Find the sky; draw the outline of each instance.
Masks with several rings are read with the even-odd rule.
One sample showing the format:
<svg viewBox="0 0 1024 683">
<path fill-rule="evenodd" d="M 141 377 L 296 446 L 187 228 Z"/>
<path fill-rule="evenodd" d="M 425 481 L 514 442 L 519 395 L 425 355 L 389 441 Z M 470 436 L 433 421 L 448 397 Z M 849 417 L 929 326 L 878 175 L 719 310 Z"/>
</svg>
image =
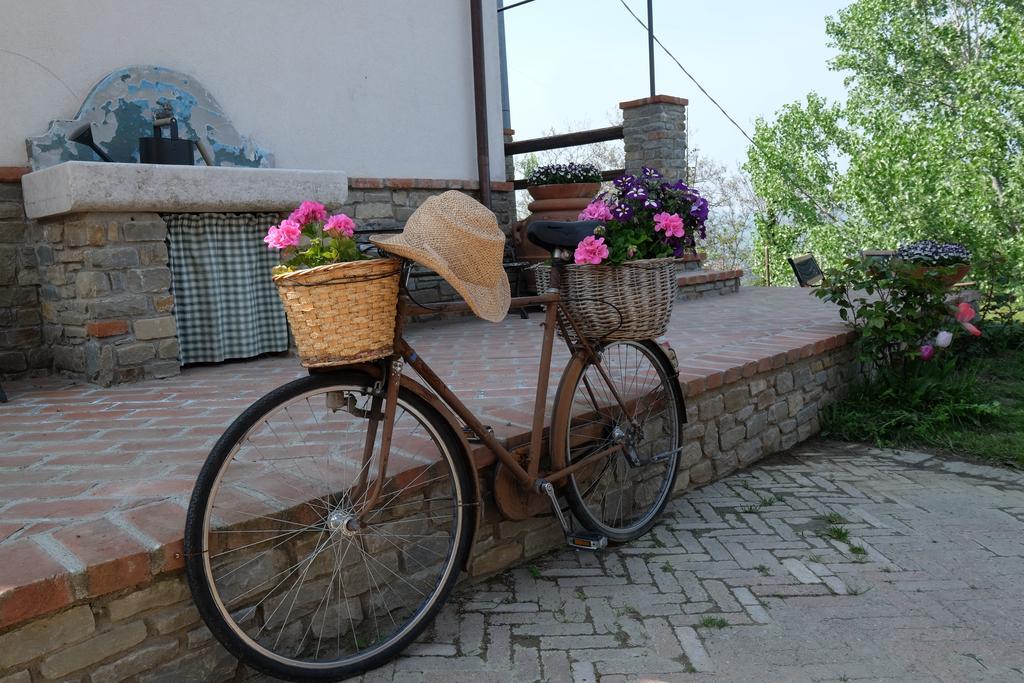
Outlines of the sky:
<svg viewBox="0 0 1024 683">
<path fill-rule="evenodd" d="M 771 118 L 784 104 L 803 99 L 812 89 L 830 99 L 843 98 L 843 74 L 827 69 L 835 51 L 827 47 L 824 19 L 849 4 L 849 0 L 653 0 L 655 34 L 708 92 L 751 134 L 757 117 Z M 649 96 L 647 33 L 617 0 L 537 0 L 504 12 L 508 63 L 511 121 L 518 140 L 538 137 L 553 127 L 556 132 L 608 126 L 614 120 L 619 102 Z M 744 162 L 748 142 L 656 44 L 656 92 L 689 99 L 689 148 L 699 147 L 706 156 L 731 166 Z M 625 0 L 637 15 L 646 23 L 646 0 Z"/>
</svg>

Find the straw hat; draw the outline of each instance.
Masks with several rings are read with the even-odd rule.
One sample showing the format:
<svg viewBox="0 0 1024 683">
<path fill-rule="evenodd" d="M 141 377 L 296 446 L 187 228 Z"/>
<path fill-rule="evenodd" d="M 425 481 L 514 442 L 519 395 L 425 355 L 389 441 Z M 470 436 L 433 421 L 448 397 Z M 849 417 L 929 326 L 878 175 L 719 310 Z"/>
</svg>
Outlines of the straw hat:
<svg viewBox="0 0 1024 683">
<path fill-rule="evenodd" d="M 510 285 L 503 267 L 505 238 L 492 212 L 468 196 L 456 191 L 448 191 L 440 195 L 429 197 L 409 218 L 402 233 L 387 237 L 372 237 L 371 241 L 385 251 L 411 259 L 429 268 L 445 279 L 466 301 L 475 314 L 489 321 L 498 322 L 506 316 L 510 303 Z"/>
</svg>

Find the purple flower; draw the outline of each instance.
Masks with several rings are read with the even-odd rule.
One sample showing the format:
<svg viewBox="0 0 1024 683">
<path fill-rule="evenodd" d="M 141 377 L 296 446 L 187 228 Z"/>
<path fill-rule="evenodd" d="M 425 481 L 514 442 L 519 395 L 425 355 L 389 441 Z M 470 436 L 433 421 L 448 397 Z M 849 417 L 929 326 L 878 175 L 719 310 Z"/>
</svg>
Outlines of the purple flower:
<svg viewBox="0 0 1024 683">
<path fill-rule="evenodd" d="M 614 186 L 621 189 L 627 189 L 633 187 L 636 183 L 636 179 L 633 175 L 625 174 L 613 181 Z"/>
<path fill-rule="evenodd" d="M 690 210 L 690 214 L 696 221 L 698 225 L 702 225 L 706 221 L 708 214 L 708 204 L 706 200 L 698 195 L 694 200 Z"/>
<path fill-rule="evenodd" d="M 646 167 L 642 167 L 642 173 L 643 177 L 648 178 L 663 178 L 662 174 L 654 168 Z"/>
<path fill-rule="evenodd" d="M 656 199 L 654 197 L 648 196 L 644 203 L 644 208 L 652 209 L 653 210 L 657 210 L 661 208 L 661 203 Z"/>
<path fill-rule="evenodd" d="M 629 220 L 633 217 L 634 211 L 632 207 L 627 204 L 621 203 L 617 203 L 610 209 L 615 220 L 624 222 Z"/>
<path fill-rule="evenodd" d="M 646 200 L 648 196 L 648 191 L 642 184 L 636 184 L 629 189 L 625 194 L 626 198 L 639 201 Z"/>
</svg>

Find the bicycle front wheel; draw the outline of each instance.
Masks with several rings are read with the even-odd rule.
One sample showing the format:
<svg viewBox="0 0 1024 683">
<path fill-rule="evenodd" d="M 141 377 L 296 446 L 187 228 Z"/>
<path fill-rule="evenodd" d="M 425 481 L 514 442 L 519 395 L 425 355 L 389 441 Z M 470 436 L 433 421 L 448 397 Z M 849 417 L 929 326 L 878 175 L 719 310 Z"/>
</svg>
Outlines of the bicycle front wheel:
<svg viewBox="0 0 1024 683">
<path fill-rule="evenodd" d="M 670 362 L 654 341 L 615 341 L 598 350 L 602 369 L 578 356 L 570 363 L 559 389 L 552 426 L 551 443 L 563 463 L 571 465 L 593 455 L 594 464 L 583 466 L 568 477 L 565 495 L 575 516 L 588 530 L 604 535 L 611 542 L 622 543 L 635 539 L 651 528 L 669 500 L 677 475 L 685 414 L 682 393 Z M 615 448 L 611 456 L 599 455 Z"/>
<path fill-rule="evenodd" d="M 456 436 L 438 411 L 405 387 L 399 393 L 391 452 L 380 496 L 371 509 L 367 505 L 368 492 L 379 475 L 379 428 L 372 457 L 364 461 L 365 438 L 372 422 L 382 425 L 382 413 L 373 411 L 374 378 L 359 371 L 346 371 L 300 378 L 265 395 L 235 420 L 213 448 L 199 476 L 188 511 L 185 535 L 186 570 L 197 608 L 212 632 L 233 655 L 259 671 L 287 680 L 335 680 L 363 672 L 389 661 L 428 625 L 449 594 L 469 551 L 474 488 Z"/>
</svg>

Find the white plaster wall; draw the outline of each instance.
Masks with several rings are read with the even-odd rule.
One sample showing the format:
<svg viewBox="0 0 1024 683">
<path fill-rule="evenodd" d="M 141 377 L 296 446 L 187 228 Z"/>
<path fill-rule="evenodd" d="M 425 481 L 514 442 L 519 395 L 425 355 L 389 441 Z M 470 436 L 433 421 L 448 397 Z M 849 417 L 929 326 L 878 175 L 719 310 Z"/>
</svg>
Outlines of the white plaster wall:
<svg viewBox="0 0 1024 683">
<path fill-rule="evenodd" d="M 133 64 L 156 64 L 191 74 L 210 90 L 239 130 L 273 153 L 279 168 L 343 170 L 351 176 L 473 179 L 477 178 L 469 1 L 463 0 L 179 0 L 173 3 L 146 0 L 0 0 L 0 166 L 26 166 L 25 137 L 44 132 L 52 119 L 71 119 L 93 85 L 114 69 Z M 484 0 L 491 178 L 504 181 L 496 2 Z"/>
</svg>

